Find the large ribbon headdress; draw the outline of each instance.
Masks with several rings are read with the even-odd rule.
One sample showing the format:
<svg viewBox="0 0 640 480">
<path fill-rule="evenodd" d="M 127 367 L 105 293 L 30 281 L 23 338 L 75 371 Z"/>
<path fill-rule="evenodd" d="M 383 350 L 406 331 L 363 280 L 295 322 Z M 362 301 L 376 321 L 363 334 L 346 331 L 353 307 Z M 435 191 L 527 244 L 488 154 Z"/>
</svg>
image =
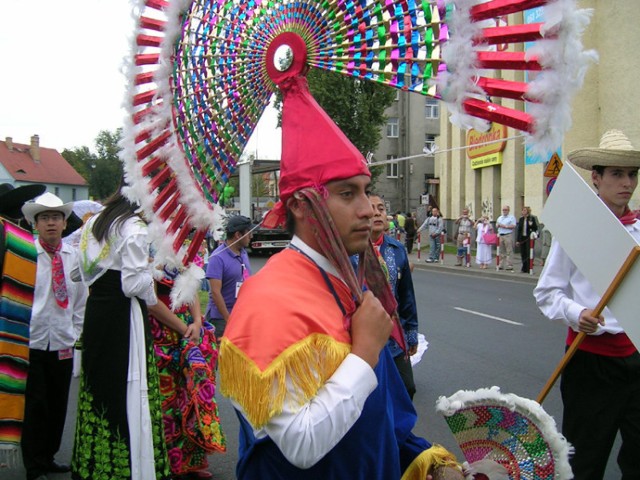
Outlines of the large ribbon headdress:
<svg viewBox="0 0 640 480">
<path fill-rule="evenodd" d="M 204 236 L 221 220 L 222 212 L 217 203 L 241 157 L 244 148 L 278 85 L 267 69 L 287 65 L 287 55 L 268 55 L 269 49 L 295 36 L 304 49 L 305 68 L 317 68 L 444 100 L 452 114 L 452 121 L 462 127 L 482 128 L 487 122 L 497 122 L 525 132 L 533 145 L 548 151 L 558 146 L 570 123 L 570 100 L 582 81 L 587 63 L 595 54 L 583 51 L 579 38 L 589 19 L 588 11 L 577 10 L 575 0 L 436 0 L 419 2 L 408 0 L 139 0 L 137 7 L 137 28 L 129 67 L 130 85 L 127 101 L 129 112 L 122 143 L 127 197 L 141 204 L 157 249 L 156 259 L 181 271 L 173 298 L 175 304 L 191 298 L 203 273 L 190 264 Z M 545 7 L 544 23 L 498 26 L 495 19 L 536 7 Z M 497 78 L 492 72 L 512 70 L 536 72 L 529 83 Z M 527 104 L 526 111 L 503 106 L 501 99 L 519 100 Z M 525 54 L 521 48 L 498 50 L 495 45 L 508 45 L 533 41 Z"/>
</svg>

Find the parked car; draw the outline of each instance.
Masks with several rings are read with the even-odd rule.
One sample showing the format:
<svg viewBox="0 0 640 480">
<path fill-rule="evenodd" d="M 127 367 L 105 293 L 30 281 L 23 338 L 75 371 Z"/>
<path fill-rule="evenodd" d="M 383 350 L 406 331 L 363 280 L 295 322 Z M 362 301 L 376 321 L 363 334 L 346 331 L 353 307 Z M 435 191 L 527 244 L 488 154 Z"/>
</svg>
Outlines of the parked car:
<svg viewBox="0 0 640 480">
<path fill-rule="evenodd" d="M 285 248 L 289 245 L 292 236 L 283 228 L 265 228 L 261 226 L 253 230 L 253 236 L 250 245 L 251 253 L 258 254 L 270 255 L 279 251 Z"/>
</svg>

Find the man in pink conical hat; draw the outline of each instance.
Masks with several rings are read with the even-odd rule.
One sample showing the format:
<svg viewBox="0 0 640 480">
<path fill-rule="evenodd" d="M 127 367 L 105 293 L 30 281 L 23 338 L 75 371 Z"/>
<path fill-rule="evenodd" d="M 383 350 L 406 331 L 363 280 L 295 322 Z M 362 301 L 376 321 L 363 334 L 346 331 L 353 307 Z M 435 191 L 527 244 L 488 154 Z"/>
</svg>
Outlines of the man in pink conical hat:
<svg viewBox="0 0 640 480">
<path fill-rule="evenodd" d="M 272 257 L 266 266 L 244 283 L 221 342 L 219 365 L 222 392 L 231 399 L 240 419 L 240 453 L 236 472 L 239 479 L 369 479 L 390 480 L 432 478 L 432 473 L 444 471 L 456 478 L 463 478 L 454 457 L 442 447 L 436 447 L 411 432 L 417 416 L 386 344 L 391 334 L 404 347 L 393 296 L 369 240 L 373 213 L 369 197 L 370 174 L 364 158 L 310 96 L 305 77 L 293 76 L 279 84 L 283 92 L 283 148 L 280 185 L 281 199 L 264 221 L 269 226 L 286 223 L 293 234 L 290 248 Z M 371 291 L 363 292 L 348 257 L 353 253 L 362 255 L 360 265 L 366 267 L 366 282 Z"/>
</svg>

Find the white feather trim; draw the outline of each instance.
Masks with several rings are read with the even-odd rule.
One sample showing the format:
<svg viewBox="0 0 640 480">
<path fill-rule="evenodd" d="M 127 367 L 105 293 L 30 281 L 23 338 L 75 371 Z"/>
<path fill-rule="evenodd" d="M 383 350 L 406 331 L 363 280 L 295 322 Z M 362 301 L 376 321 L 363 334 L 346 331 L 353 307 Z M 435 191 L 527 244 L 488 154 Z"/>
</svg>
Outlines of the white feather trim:
<svg viewBox="0 0 640 480">
<path fill-rule="evenodd" d="M 578 10 L 576 0 L 551 0 L 544 8 L 545 23 L 541 30 L 542 35 L 557 35 L 557 38 L 544 38 L 536 42 L 527 51 L 526 58 L 536 57 L 544 68 L 529 85 L 527 93 L 526 111 L 534 118 L 534 134 L 526 134 L 526 142 L 534 154 L 546 155 L 561 146 L 565 132 L 571 127 L 571 102 L 576 92 L 582 86 L 588 65 L 597 60 L 596 51 L 585 51 L 581 42 L 581 37 L 590 20 L 592 11 L 587 9 Z M 484 73 L 477 67 L 476 56 L 478 51 L 486 50 L 488 46 L 473 42 L 481 37 L 482 22 L 473 22 L 469 10 L 483 0 L 446 0 L 455 7 L 449 20 L 450 39 L 442 48 L 442 57 L 447 66 L 447 72 L 440 73 L 434 82 L 438 88 L 438 92 L 450 111 L 450 122 L 463 129 L 473 128 L 482 131 L 487 131 L 488 122 L 468 115 L 463 108 L 464 99 L 476 97 L 486 99 L 486 93 L 476 85 L 474 79 Z"/>
<path fill-rule="evenodd" d="M 201 282 L 205 274 L 202 268 L 199 267 L 192 263 L 186 270 L 176 277 L 170 296 L 172 309 L 193 303 L 200 288 Z"/>
<path fill-rule="evenodd" d="M 571 127 L 571 103 L 576 92 L 581 88 L 588 66 L 599 58 L 594 50 L 584 51 L 581 39 L 582 35 L 590 21 L 593 11 L 589 9 L 578 10 L 576 0 L 557 0 L 547 4 L 544 8 L 545 23 L 541 33 L 557 34 L 557 38 L 543 39 L 536 42 L 527 52 L 527 57 L 536 56 L 544 69 L 529 85 L 526 97 L 534 102 L 527 102 L 527 110 L 535 119 L 535 130 L 533 134 L 526 137 L 526 142 L 534 154 L 544 156 L 561 146 L 565 132 Z"/>
<path fill-rule="evenodd" d="M 463 107 L 464 100 L 474 94 L 486 96 L 482 90 L 476 85 L 475 80 L 479 73 L 477 66 L 476 47 L 473 41 L 481 36 L 482 24 L 471 20 L 470 11 L 471 7 L 480 2 L 476 0 L 447 0 L 446 4 L 454 4 L 454 9 L 449 20 L 450 40 L 442 47 L 442 57 L 447 66 L 447 71 L 438 75 L 435 81 L 442 99 L 446 104 L 450 114 L 450 122 L 462 129 L 472 128 L 482 131 L 488 130 L 489 122 L 472 116 L 466 113 Z"/>
<path fill-rule="evenodd" d="M 517 411 L 524 414 L 536 424 L 556 455 L 554 459 L 555 463 L 555 480 L 568 480 L 574 477 L 568 459 L 573 452 L 573 448 L 559 432 L 555 421 L 542 407 L 538 402 L 511 394 L 502 394 L 498 386 L 494 386 L 489 389 L 485 388 L 474 391 L 461 390 L 449 397 L 441 396 L 436 403 L 436 411 L 445 416 L 451 416 L 461 409 L 472 406 L 480 406 L 489 403 L 496 403 L 505 407 L 512 411 Z"/>
<path fill-rule="evenodd" d="M 153 154 L 166 162 L 176 179 L 180 197 L 180 203 L 186 208 L 191 226 L 201 231 L 214 231 L 224 217 L 224 210 L 216 204 L 210 205 L 200 193 L 183 153 L 178 146 L 179 141 L 172 129 L 172 100 L 169 86 L 170 66 L 174 43 L 181 33 L 180 16 L 192 3 L 188 0 L 173 0 L 165 11 L 146 6 L 145 0 L 134 2 L 133 12 L 137 27 L 130 41 L 130 53 L 125 61 L 125 71 L 129 80 L 124 102 L 128 115 L 125 120 L 120 156 L 124 166 L 126 186 L 122 191 L 130 200 L 139 204 L 149 225 L 149 240 L 156 250 L 155 259 L 156 263 L 179 270 L 171 296 L 173 305 L 178 306 L 192 301 L 199 288 L 202 270 L 192 264 L 185 269 L 182 263 L 186 250 L 184 245 L 178 253 L 174 251 L 173 244 L 177 234 L 167 235 L 168 222 L 163 222 L 152 209 L 158 193 L 149 189 L 149 179 L 142 174 L 144 165 L 151 159 L 137 160 L 137 150 L 141 147 L 136 142 L 136 137 L 146 131 L 152 139 L 170 129 L 171 140 Z M 158 65 L 135 65 L 135 55 L 144 49 L 136 45 L 136 36 L 142 32 L 139 21 L 142 15 L 163 20 L 166 24 L 163 33 L 152 33 L 163 36 Z M 137 125 L 133 121 L 133 116 L 141 107 L 133 107 L 132 100 L 136 94 L 157 88 L 157 93 L 150 103 L 153 107 L 151 113 L 147 115 Z M 136 75 L 145 72 L 154 72 L 154 81 L 147 85 L 135 86 Z"/>
</svg>

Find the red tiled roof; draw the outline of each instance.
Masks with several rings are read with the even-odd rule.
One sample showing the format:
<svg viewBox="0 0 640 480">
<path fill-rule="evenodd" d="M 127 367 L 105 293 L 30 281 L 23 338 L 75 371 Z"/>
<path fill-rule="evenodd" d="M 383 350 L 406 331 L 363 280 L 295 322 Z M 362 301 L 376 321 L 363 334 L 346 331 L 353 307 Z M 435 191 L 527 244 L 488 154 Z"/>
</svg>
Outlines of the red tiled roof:
<svg viewBox="0 0 640 480">
<path fill-rule="evenodd" d="M 15 180 L 37 183 L 47 183 L 84 186 L 88 184 L 81 175 L 55 149 L 38 147 L 40 152 L 40 161 L 35 163 L 30 154 L 30 145 L 21 144 L 13 142 L 13 150 L 9 150 L 5 141 L 0 141 L 0 163 Z"/>
</svg>

